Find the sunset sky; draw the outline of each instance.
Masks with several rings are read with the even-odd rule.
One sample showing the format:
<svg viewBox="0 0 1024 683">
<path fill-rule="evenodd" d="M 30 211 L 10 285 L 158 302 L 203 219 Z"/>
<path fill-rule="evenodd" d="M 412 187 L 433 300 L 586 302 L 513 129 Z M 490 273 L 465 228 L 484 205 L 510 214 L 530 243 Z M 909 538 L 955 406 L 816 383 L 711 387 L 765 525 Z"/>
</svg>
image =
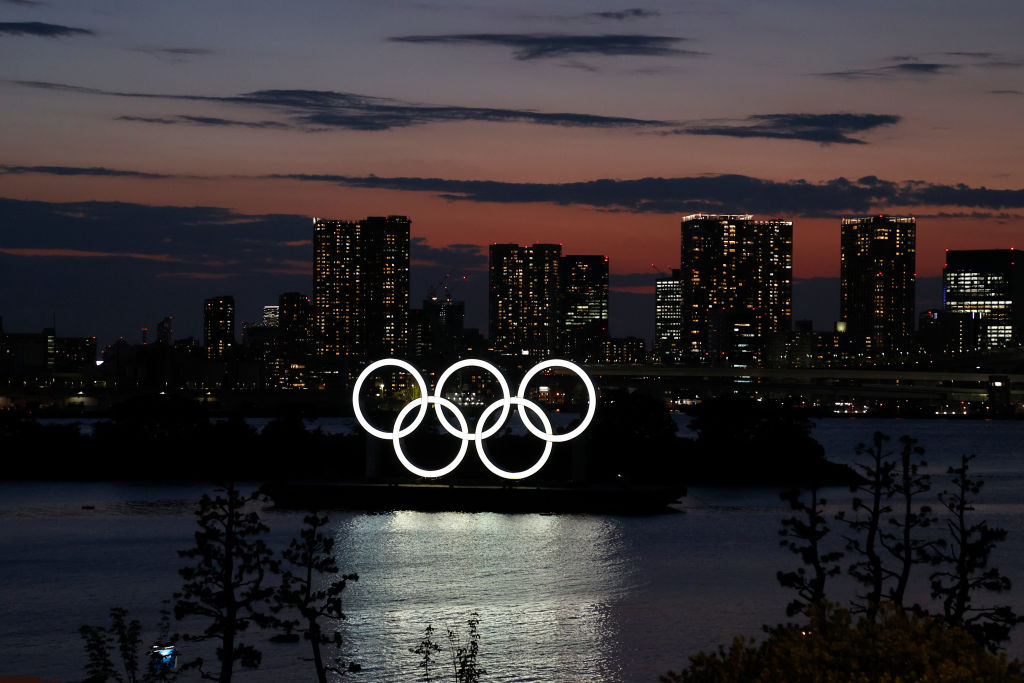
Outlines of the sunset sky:
<svg viewBox="0 0 1024 683">
<path fill-rule="evenodd" d="M 400 213 L 412 218 L 413 305 L 446 270 L 468 277 L 452 293 L 467 302 L 467 324 L 486 328 L 486 245 L 492 242 L 561 242 L 566 253 L 601 253 L 610 257 L 612 334 L 651 334 L 653 272 L 679 266 L 679 216 L 695 212 L 751 213 L 795 221 L 794 315 L 829 327 L 838 309 L 839 217 L 884 212 L 918 216 L 918 300 L 923 307 L 939 304 L 943 250 L 1024 245 L 1024 5 L 1017 0 L 824 3 L 810 0 L 673 2 L 341 1 L 0 0 L 0 310 L 6 331 L 36 332 L 56 318 L 58 335 L 96 335 L 101 346 L 175 315 L 175 336 L 200 335 L 203 297 L 234 294 L 240 320 L 252 321 L 285 290 L 311 294 L 311 216 L 352 219 Z"/>
</svg>

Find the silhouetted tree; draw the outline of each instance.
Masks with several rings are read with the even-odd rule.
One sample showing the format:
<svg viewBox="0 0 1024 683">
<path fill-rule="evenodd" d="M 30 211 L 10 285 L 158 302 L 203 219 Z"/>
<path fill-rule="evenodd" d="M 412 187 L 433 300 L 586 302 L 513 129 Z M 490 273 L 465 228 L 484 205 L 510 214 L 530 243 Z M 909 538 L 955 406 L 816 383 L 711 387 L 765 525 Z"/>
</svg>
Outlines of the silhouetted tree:
<svg viewBox="0 0 1024 683">
<path fill-rule="evenodd" d="M 900 456 L 900 467 L 892 482 L 893 495 L 902 502 L 902 511 L 890 520 L 891 526 L 895 528 L 895 532 L 882 534 L 881 543 L 896 560 L 896 568 L 885 572 L 893 578 L 895 583 L 889 592 L 889 598 L 898 608 L 904 608 L 907 587 L 913 565 L 932 561 L 930 553 L 936 544 L 934 540 L 921 537 L 917 532 L 934 524 L 936 518 L 930 506 L 924 505 L 915 506 L 915 498 L 931 489 L 930 476 L 920 472 L 920 468 L 928 465 L 921 457 L 924 451 L 913 438 L 905 435 L 899 438 L 902 445 Z"/>
<path fill-rule="evenodd" d="M 799 490 L 795 489 L 782 493 L 780 497 L 789 503 L 791 508 L 797 515 L 782 520 L 782 528 L 779 533 L 783 538 L 780 544 L 798 555 L 812 571 L 810 577 L 803 566 L 791 572 L 777 571 L 777 579 L 782 587 L 795 589 L 798 596 L 786 608 L 787 615 L 792 616 L 812 606 L 824 603 L 826 578 L 839 574 L 840 569 L 836 563 L 842 556 L 841 552 L 823 552 L 821 543 L 829 531 L 822 511 L 827 502 L 824 498 L 819 498 L 817 486 L 808 489 L 809 501 L 805 503 Z"/>
<path fill-rule="evenodd" d="M 448 638 L 452 656 L 455 675 L 454 679 L 455 683 L 478 683 L 482 676 L 486 675 L 487 671 L 478 665 L 479 643 L 479 633 L 478 629 L 479 619 L 478 614 L 474 612 L 467 621 L 468 639 L 465 643 L 458 643 L 458 633 L 453 629 L 448 629 Z"/>
<path fill-rule="evenodd" d="M 199 529 L 195 534 L 195 546 L 179 552 L 180 557 L 193 560 L 194 564 L 178 570 L 184 581 L 181 592 L 175 594 L 174 612 L 177 619 L 196 617 L 205 621 L 206 626 L 201 633 L 185 636 L 186 640 L 218 640 L 217 654 L 220 664 L 220 672 L 207 672 L 200 657 L 186 664 L 182 668 L 197 668 L 204 679 L 230 683 L 236 661 L 243 667 L 257 667 L 262 659 L 259 650 L 240 641 L 239 635 L 253 623 L 262 626 L 272 624 L 272 618 L 262 610 L 274 590 L 265 581 L 267 573 L 276 568 L 270 550 L 263 539 L 268 530 L 253 507 L 265 503 L 266 499 L 257 492 L 244 496 L 231 483 L 216 490 L 216 497 L 203 494 L 197 514 Z"/>
<path fill-rule="evenodd" d="M 128 620 L 128 610 L 114 606 L 109 613 L 109 626 L 80 626 L 79 632 L 85 641 L 88 661 L 85 667 L 89 683 L 103 683 L 107 681 L 115 681 L 119 683 L 155 683 L 175 680 L 177 674 L 172 668 L 154 665 L 154 661 L 144 665 L 140 674 L 140 648 L 142 644 L 142 627 L 138 620 Z M 167 640 L 167 612 L 163 611 L 161 622 L 161 639 Z M 116 650 L 121 663 L 120 667 L 114 664 L 112 652 Z"/>
<path fill-rule="evenodd" d="M 322 588 L 318 588 L 326 577 L 336 575 L 338 568 L 333 552 L 334 540 L 321 532 L 328 522 L 328 517 L 314 513 L 306 516 L 299 538 L 293 538 L 289 546 L 284 552 L 280 586 L 277 592 L 275 609 L 294 609 L 298 614 L 300 619 L 282 622 L 288 632 L 297 627 L 311 644 L 317 679 L 320 683 L 326 683 L 328 671 L 342 676 L 346 672 L 359 672 L 360 666 L 354 663 L 342 664 L 340 657 L 336 657 L 333 664 L 325 664 L 320 646 L 331 644 L 340 650 L 343 635 L 337 629 L 329 634 L 324 632 L 320 619 L 344 620 L 345 616 L 342 610 L 342 593 L 348 581 L 358 581 L 358 575 L 353 573 L 328 581 Z"/>
<path fill-rule="evenodd" d="M 935 552 L 935 561 L 947 567 L 931 575 L 931 596 L 942 601 L 944 618 L 947 623 L 963 627 L 981 643 L 994 652 L 1009 638 L 1009 631 L 1022 620 L 1009 606 L 974 607 L 971 597 L 980 591 L 999 593 L 1011 589 L 1011 581 L 996 568 L 988 566 L 991 554 L 997 543 L 1005 540 L 1007 533 L 1004 529 L 990 527 L 985 520 L 972 524 L 968 523 L 968 513 L 974 511 L 973 500 L 980 492 L 984 482 L 969 477 L 969 465 L 975 456 L 963 455 L 960 466 L 947 468 L 947 473 L 952 476 L 953 490 L 941 492 L 938 496 L 952 517 L 945 521 L 949 540 Z"/>
<path fill-rule="evenodd" d="M 442 649 L 441 645 L 433 640 L 433 636 L 434 630 L 431 624 L 425 628 L 423 640 L 414 648 L 408 649 L 411 653 L 419 655 L 420 657 L 417 667 L 423 669 L 422 677 L 417 680 L 423 683 L 429 683 L 434 680 L 431 676 L 431 671 L 434 670 L 437 664 L 435 657 Z"/>
<path fill-rule="evenodd" d="M 885 451 L 884 444 L 890 438 L 880 432 L 875 432 L 870 446 L 861 443 L 856 446 L 857 455 L 865 458 L 866 462 L 857 463 L 855 467 L 864 479 L 863 483 L 852 487 L 853 491 L 862 495 L 855 495 L 851 503 L 853 517 L 848 517 L 844 511 L 837 514 L 837 519 L 847 524 L 851 534 L 845 536 L 848 551 L 862 559 L 851 564 L 848 569 L 851 576 L 868 590 L 858 597 L 865 602 L 860 606 L 873 621 L 883 595 L 885 573 L 883 569 L 881 550 L 882 523 L 885 518 L 893 510 L 889 502 L 893 494 L 893 472 L 896 464 L 888 458 L 891 454 Z"/>
<path fill-rule="evenodd" d="M 474 612 L 467 621 L 468 639 L 461 643 L 457 630 L 452 628 L 447 629 L 448 651 L 452 666 L 450 680 L 454 683 L 478 683 L 488 672 L 478 664 L 479 646 L 479 615 Z M 432 677 L 431 672 L 435 669 L 437 662 L 434 656 L 442 651 L 442 646 L 433 640 L 434 628 L 429 624 L 424 631 L 424 639 L 415 647 L 408 651 L 421 656 L 416 668 L 423 669 L 419 682 L 426 683 L 439 679 Z"/>
</svg>

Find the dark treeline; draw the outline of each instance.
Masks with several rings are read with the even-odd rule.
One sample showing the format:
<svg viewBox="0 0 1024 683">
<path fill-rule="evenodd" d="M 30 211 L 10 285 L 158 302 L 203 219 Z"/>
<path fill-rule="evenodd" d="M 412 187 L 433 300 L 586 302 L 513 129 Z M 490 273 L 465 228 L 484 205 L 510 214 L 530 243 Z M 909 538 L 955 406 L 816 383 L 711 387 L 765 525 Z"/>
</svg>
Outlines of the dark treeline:
<svg viewBox="0 0 1024 683">
<path fill-rule="evenodd" d="M 0 442 L 8 456 L 5 478 L 85 481 L 110 480 L 210 481 L 237 478 L 268 481 L 296 477 L 352 478 L 362 476 L 364 464 L 362 457 L 343 457 L 347 454 L 363 454 L 364 442 L 362 435 L 326 434 L 318 429 L 308 430 L 300 412 L 290 412 L 272 420 L 260 432 L 238 416 L 211 420 L 204 406 L 193 401 L 170 396 L 140 397 L 116 406 L 108 419 L 94 423 L 90 434 L 82 432 L 77 424 L 45 424 L 7 412 L 0 412 Z"/>
<path fill-rule="evenodd" d="M 984 482 L 970 471 L 974 456 L 962 455 L 959 465 L 947 468 L 937 510 L 930 503 L 934 477 L 926 472 L 924 450 L 908 435 L 892 446 L 887 435 L 876 432 L 870 442 L 857 445 L 859 483 L 851 487 L 849 506 L 830 516 L 820 483 L 812 481 L 781 494 L 793 514 L 781 520 L 780 543 L 799 558 L 798 566 L 777 571 L 778 584 L 794 592 L 784 611 L 787 617 L 799 621 L 764 627 L 767 637 L 760 641 L 739 636 L 715 652 L 694 654 L 680 673 L 669 672 L 660 679 L 666 683 L 720 683 L 728 681 L 784 681 L 806 683 L 880 681 L 1024 681 L 1024 662 L 1008 660 L 1003 649 L 1013 629 L 1024 620 L 999 596 L 1011 589 L 1011 580 L 993 563 L 995 549 L 1008 533 L 974 514 Z M 846 574 L 857 590 L 845 604 L 836 602 L 836 581 Z"/>
<path fill-rule="evenodd" d="M 258 430 L 238 415 L 212 418 L 205 405 L 189 399 L 158 395 L 139 397 L 115 406 L 107 419 L 94 423 L 91 433 L 82 433 L 76 424 L 45 424 L 13 412 L 0 412 L 0 443 L 9 455 L 6 479 L 208 481 L 212 479 L 242 478 L 252 481 L 318 480 L 414 480 L 398 461 L 389 442 L 368 437 L 358 429 L 352 434 L 329 434 L 307 427 L 305 412 L 290 408 Z M 811 481 L 848 486 L 861 480 L 851 468 L 827 462 L 822 446 L 812 437 L 812 423 L 802 414 L 776 404 L 735 397 L 708 400 L 692 408 L 689 434 L 681 434 L 663 399 L 639 392 L 604 391 L 592 425 L 577 441 L 555 444 L 548 465 L 527 481 L 531 484 L 600 483 L 754 486 L 802 486 Z M 433 470 L 451 461 L 462 442 L 442 430 L 433 417 L 402 442 L 405 454 L 420 467 Z M 488 456 L 503 469 L 522 470 L 536 462 L 545 444 L 533 436 L 506 430 L 484 441 Z M 463 463 L 444 482 L 494 481 L 470 445 Z M 368 416 L 377 425 L 393 424 L 395 411 L 380 410 Z M 467 409 L 472 431 L 475 418 Z"/>
</svg>

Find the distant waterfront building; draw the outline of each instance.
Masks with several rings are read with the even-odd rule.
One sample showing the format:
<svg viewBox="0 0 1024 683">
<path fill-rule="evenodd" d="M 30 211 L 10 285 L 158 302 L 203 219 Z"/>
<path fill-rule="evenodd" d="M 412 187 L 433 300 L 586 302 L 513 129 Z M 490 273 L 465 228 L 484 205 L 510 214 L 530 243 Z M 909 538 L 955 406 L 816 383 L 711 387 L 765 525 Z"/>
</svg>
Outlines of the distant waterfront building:
<svg viewBox="0 0 1024 683">
<path fill-rule="evenodd" d="M 269 327 L 277 327 L 279 323 L 279 305 L 267 305 L 263 307 L 263 315 L 262 324 Z"/>
<path fill-rule="evenodd" d="M 599 360 L 604 363 L 611 364 L 642 364 L 647 362 L 646 345 L 644 339 L 637 337 L 628 337 L 624 338 L 607 338 L 602 343 L 602 356 Z"/>
<path fill-rule="evenodd" d="M 969 250 L 947 251 L 943 275 L 945 313 L 977 320 L 977 348 L 984 350 L 1000 348 L 1020 343 L 1024 332 L 1024 258 L 1019 265 L 1015 249 L 1003 250 Z"/>
<path fill-rule="evenodd" d="M 774 219 L 760 221 L 749 214 L 728 215 L 696 214 L 681 218 L 681 252 L 682 346 L 684 355 L 705 362 L 727 362 L 733 366 L 760 363 L 769 337 L 789 331 L 792 317 L 792 222 Z"/>
<path fill-rule="evenodd" d="M 437 361 L 457 356 L 462 348 L 464 336 L 465 303 L 446 296 L 432 296 L 422 301 L 422 308 L 410 310 L 410 351 L 413 357 L 422 361 Z"/>
<path fill-rule="evenodd" d="M 314 331 L 317 355 L 323 360 L 354 361 L 358 362 L 377 357 L 400 356 L 405 352 L 409 329 L 409 265 L 410 221 L 405 216 L 368 217 L 359 221 L 330 220 L 314 218 Z"/>
<path fill-rule="evenodd" d="M 608 338 L 609 308 L 609 268 L 608 257 L 601 255 L 564 255 L 559 261 L 560 300 L 561 350 L 568 358 L 585 362 L 599 359 L 603 352 L 603 342 Z"/>
<path fill-rule="evenodd" d="M 278 314 L 278 324 L 280 340 L 284 347 L 304 353 L 308 352 L 310 344 L 310 331 L 312 323 L 312 304 L 306 295 L 296 292 L 287 292 L 279 295 Z"/>
<path fill-rule="evenodd" d="M 235 302 L 233 296 L 220 296 L 206 299 L 204 303 L 204 344 L 207 358 L 213 359 L 222 358 L 235 343 L 234 327 L 235 323 Z"/>
<path fill-rule="evenodd" d="M 492 350 L 497 354 L 551 357 L 557 348 L 559 339 L 559 268 L 562 246 L 555 244 L 535 244 L 529 247 L 512 244 L 491 244 L 489 252 L 489 336 Z"/>
<path fill-rule="evenodd" d="M 655 283 L 655 325 L 654 352 L 661 361 L 673 362 L 680 360 L 683 347 L 683 325 L 682 280 L 680 270 L 673 269 L 670 276 L 658 278 Z"/>
<path fill-rule="evenodd" d="M 277 307 L 277 326 L 266 326 L 266 330 L 275 333 L 267 338 L 273 342 L 268 354 L 265 358 L 269 384 L 282 388 L 305 388 L 312 351 L 310 336 L 312 321 L 312 306 L 307 296 L 297 292 L 288 292 L 280 295 Z"/>
<path fill-rule="evenodd" d="M 165 316 L 157 325 L 157 330 L 156 343 L 165 346 L 171 346 L 173 342 L 173 316 Z"/>
<path fill-rule="evenodd" d="M 847 325 L 847 333 L 863 354 L 873 357 L 909 352 L 913 340 L 914 326 L 916 263 L 916 218 L 880 215 L 861 218 L 846 218 L 841 221 L 841 287 L 840 316 Z"/>
</svg>

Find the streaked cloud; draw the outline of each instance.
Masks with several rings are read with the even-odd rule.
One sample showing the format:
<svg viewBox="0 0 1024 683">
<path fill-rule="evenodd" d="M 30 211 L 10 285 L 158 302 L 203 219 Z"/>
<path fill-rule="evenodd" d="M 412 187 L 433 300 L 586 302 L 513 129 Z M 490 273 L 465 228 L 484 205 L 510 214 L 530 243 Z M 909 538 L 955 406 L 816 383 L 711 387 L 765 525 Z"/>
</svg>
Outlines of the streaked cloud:
<svg viewBox="0 0 1024 683">
<path fill-rule="evenodd" d="M 517 123 L 572 127 L 620 128 L 639 128 L 665 126 L 672 122 L 568 112 L 541 112 L 530 109 L 516 109 L 423 104 L 335 91 L 285 89 L 260 90 L 233 96 L 217 96 L 114 91 L 41 81 L 11 81 L 19 86 L 46 90 L 71 92 L 87 95 L 123 98 L 155 99 L 226 104 L 281 115 L 278 124 L 300 130 L 311 131 L 327 129 L 378 131 L 426 124 L 467 121 Z M 183 115 L 152 117 L 124 115 L 122 119 L 167 125 L 178 123 L 190 123 L 198 125 L 249 125 L 245 123 L 205 116 Z M 275 127 L 272 122 L 260 121 L 256 127 Z"/>
<path fill-rule="evenodd" d="M 896 124 L 901 120 L 900 116 L 888 114 L 867 114 L 845 113 L 823 114 L 789 113 L 791 114 L 776 114 L 753 115 L 740 120 L 705 124 L 694 124 L 672 131 L 680 134 L 725 136 L 744 138 L 765 138 L 802 140 L 828 144 L 866 144 L 863 140 L 850 135 L 866 132 L 879 127 Z"/>
<path fill-rule="evenodd" d="M 585 55 L 592 56 L 643 56 L 686 57 L 703 56 L 708 53 L 681 49 L 675 46 L 689 39 L 677 37 L 636 34 L 616 34 L 582 35 L 545 33 L 476 33 L 470 34 L 412 35 L 390 37 L 389 41 L 424 44 L 471 45 L 485 45 L 511 48 L 515 59 L 523 61 Z"/>
<path fill-rule="evenodd" d="M 113 169 L 102 167 L 41 166 L 22 166 L 0 165 L 0 175 L 42 174 L 60 176 L 88 176 L 111 177 L 121 177 L 145 179 L 166 179 L 174 176 L 166 174 L 128 170 Z"/>
<path fill-rule="evenodd" d="M 451 269 L 480 269 L 486 267 L 488 256 L 480 245 L 460 243 L 451 244 L 441 247 L 434 247 L 428 244 L 426 239 L 421 237 L 412 237 L 410 248 L 410 258 L 419 264 L 432 264 Z"/>
<path fill-rule="evenodd" d="M 981 51 L 951 51 L 925 53 L 917 55 L 911 54 L 897 55 L 889 58 L 888 63 L 880 66 L 835 71 L 816 74 L 823 77 L 849 80 L 918 77 L 928 77 L 953 74 L 966 69 L 1011 68 L 1024 66 L 1024 60 L 1010 57 L 995 52 Z"/>
<path fill-rule="evenodd" d="M 58 248 L 0 248 L 0 252 L 12 256 L 40 258 L 86 258 L 129 259 L 151 261 L 167 263 L 177 263 L 182 261 L 167 254 L 121 252 Z"/>
<path fill-rule="evenodd" d="M 513 183 L 497 181 L 432 178 L 287 174 L 271 176 L 309 182 L 328 182 L 351 187 L 431 193 L 451 201 L 510 203 L 549 203 L 561 205 L 579 205 L 612 211 L 665 213 L 700 212 L 732 213 L 740 210 L 758 213 L 812 216 L 828 216 L 846 213 L 868 213 L 884 207 L 953 206 L 986 209 L 1024 208 L 1024 189 L 1005 190 L 917 181 L 890 181 L 871 176 L 850 180 L 842 177 L 818 182 L 803 180 L 776 181 L 735 174 L 670 178 L 604 179 L 565 183 Z"/>
<path fill-rule="evenodd" d="M 816 75 L 828 78 L 849 80 L 887 78 L 895 78 L 913 76 L 925 77 L 950 73 L 959 69 L 961 65 L 949 63 L 907 61 L 899 63 L 875 68 L 854 69 L 820 73 Z"/>
<path fill-rule="evenodd" d="M 123 115 L 117 117 L 117 120 L 168 125 L 188 125 L 226 127 L 238 127 L 260 129 L 289 129 L 293 127 L 284 123 L 275 121 L 244 121 L 205 116 L 176 115 L 172 117 L 154 117 Z"/>
<path fill-rule="evenodd" d="M 0 35 L 31 36 L 59 38 L 80 35 L 96 35 L 92 30 L 40 22 L 0 22 Z"/>
<path fill-rule="evenodd" d="M 659 17 L 661 12 L 640 8 L 631 8 L 617 11 L 602 11 L 589 13 L 585 16 L 599 19 L 608 20 L 621 21 Z"/>
<path fill-rule="evenodd" d="M 136 51 L 160 56 L 180 58 L 187 57 L 205 56 L 215 54 L 214 50 L 203 48 L 171 47 L 141 47 L 136 49 Z"/>
</svg>

